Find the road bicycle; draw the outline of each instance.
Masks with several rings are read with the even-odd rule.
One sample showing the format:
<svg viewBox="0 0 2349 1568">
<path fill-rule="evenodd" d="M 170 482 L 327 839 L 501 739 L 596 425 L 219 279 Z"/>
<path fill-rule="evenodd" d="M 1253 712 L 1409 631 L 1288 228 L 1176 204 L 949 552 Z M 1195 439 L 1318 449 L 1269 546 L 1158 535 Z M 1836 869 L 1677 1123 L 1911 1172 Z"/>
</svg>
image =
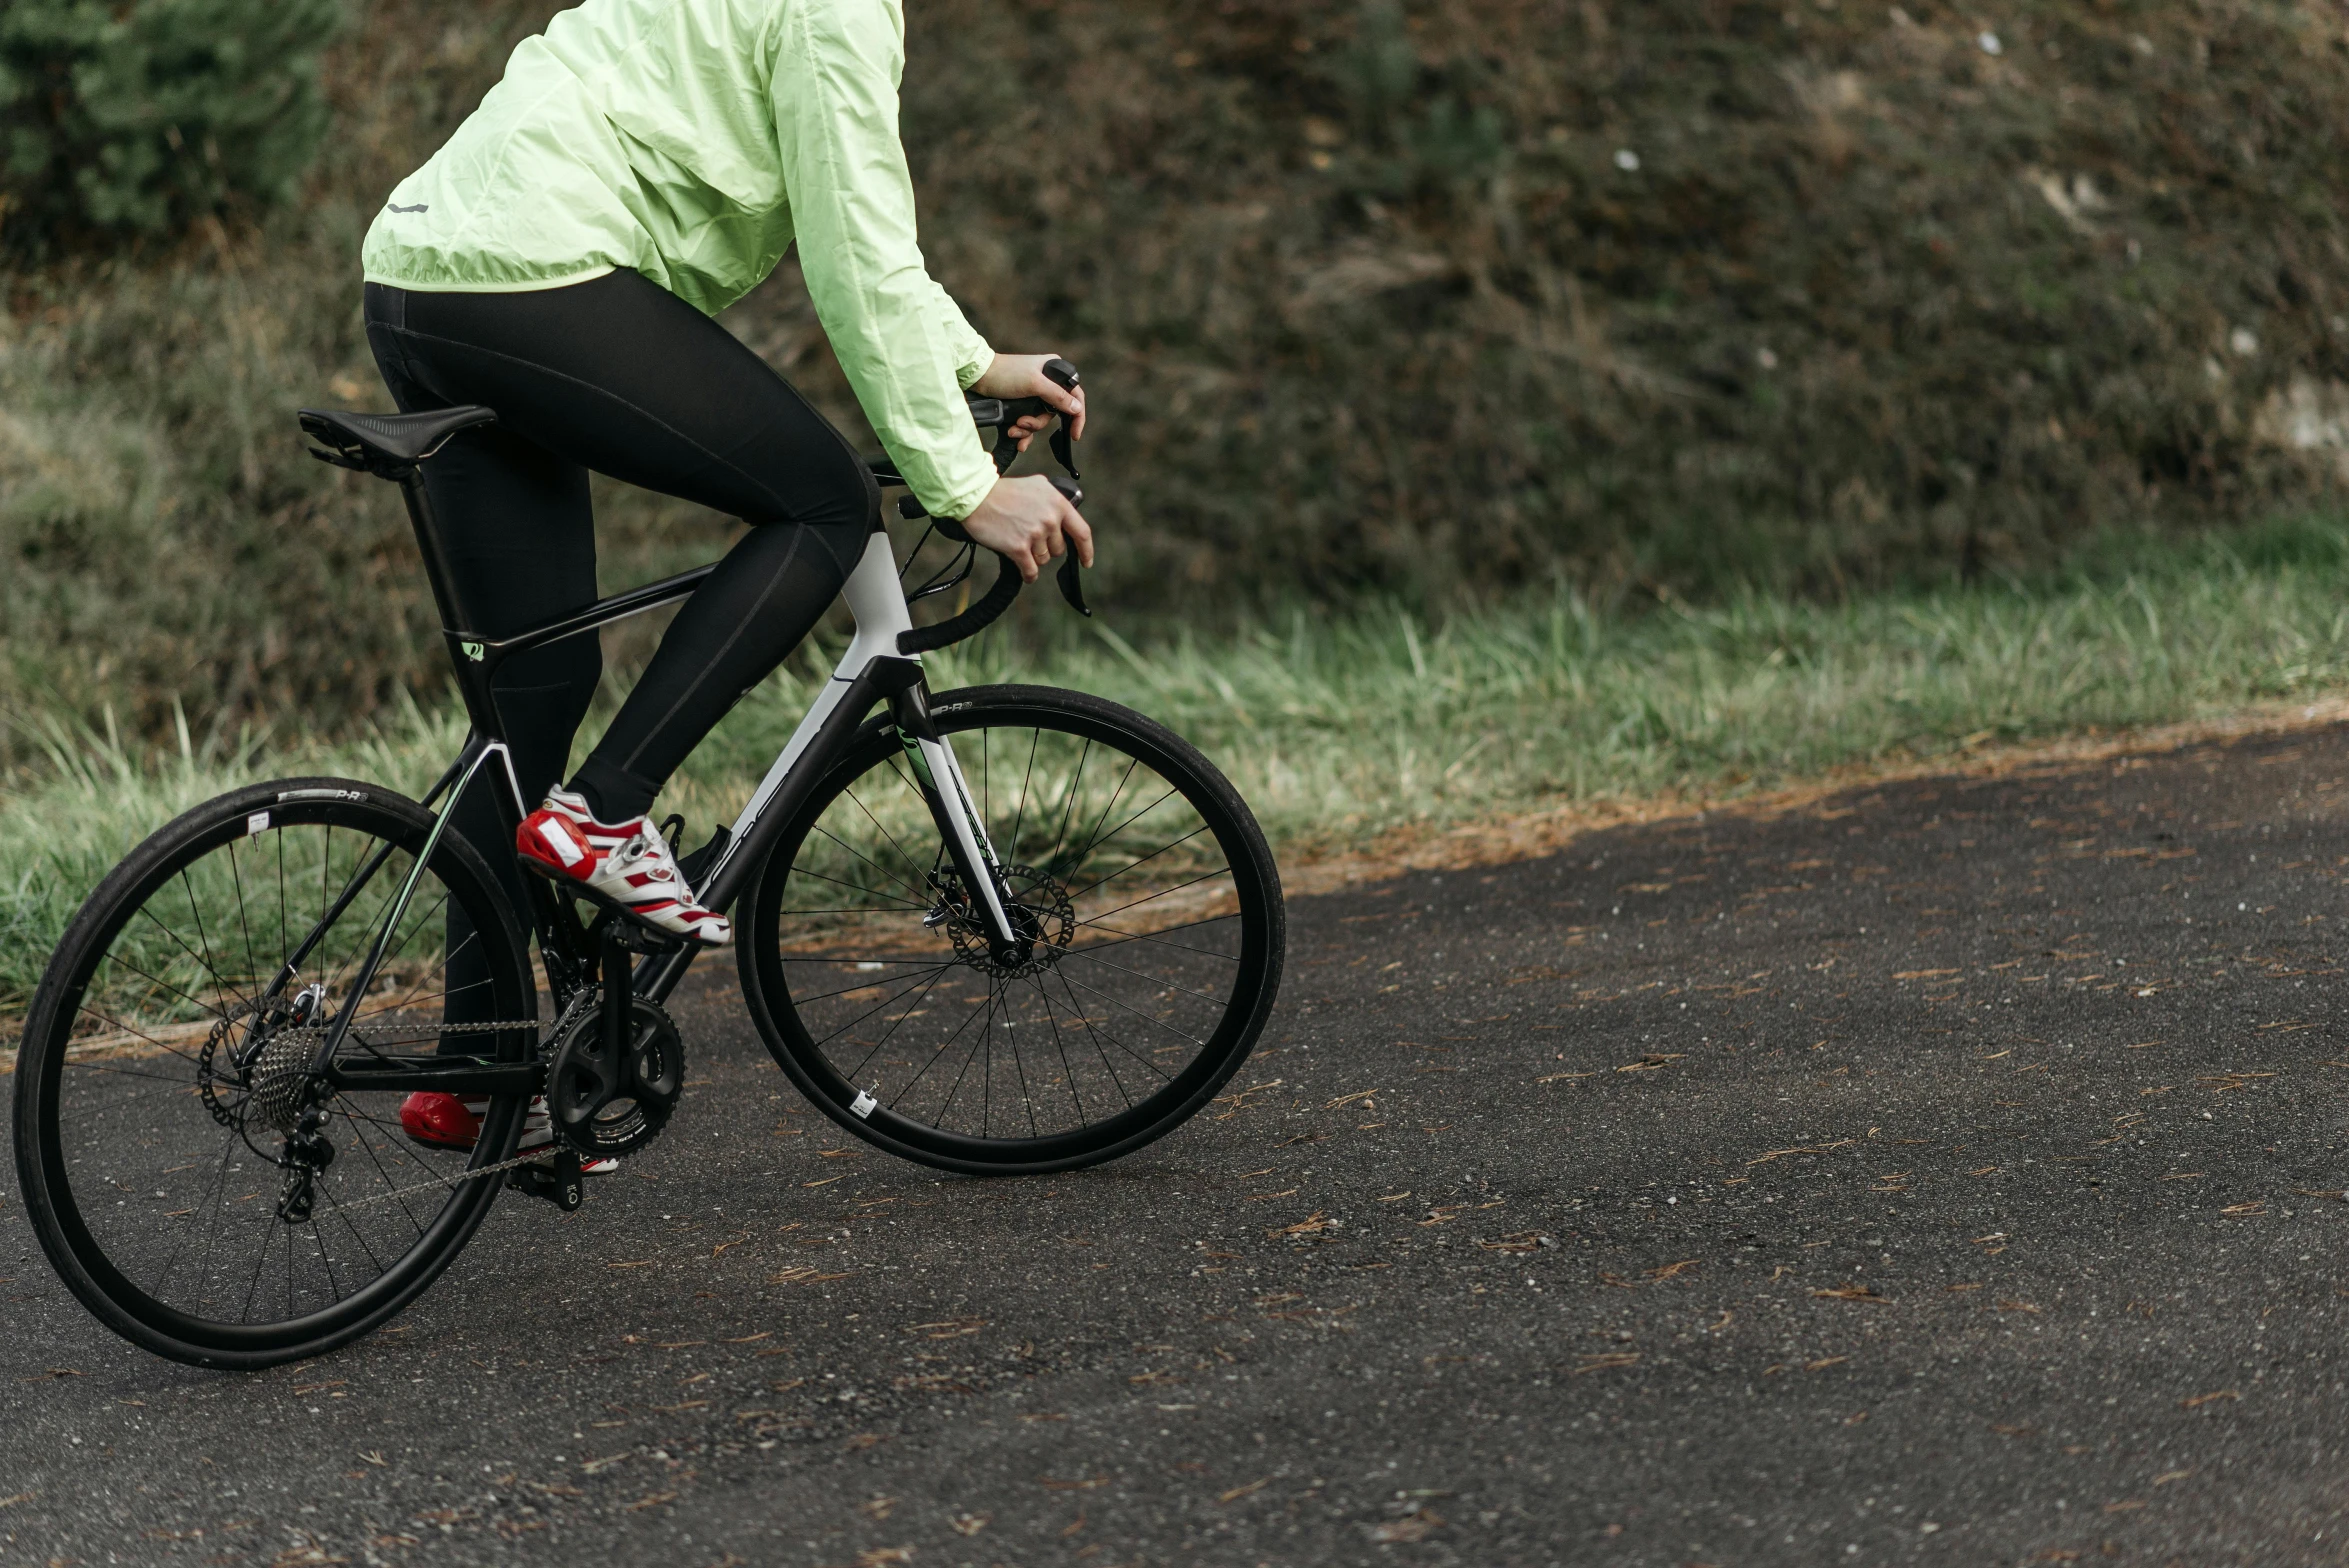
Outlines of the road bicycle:
<svg viewBox="0 0 2349 1568">
<path fill-rule="evenodd" d="M 377 1328 L 433 1283 L 508 1189 L 579 1207 L 581 1160 L 634 1155 L 662 1133 L 683 1095 L 686 1047 L 665 1006 L 697 953 L 534 878 L 517 910 L 477 846 L 449 830 L 451 806 L 468 788 L 493 791 L 510 837 L 525 813 L 492 681 L 512 656 L 684 599 L 712 567 L 654 582 L 501 640 L 464 629 L 422 470 L 444 442 L 497 416 L 474 405 L 399 416 L 303 410 L 314 456 L 400 485 L 471 727 L 460 753 L 420 802 L 374 782 L 312 776 L 259 783 L 196 806 L 149 837 L 103 880 L 71 921 L 36 992 L 16 1059 L 15 1150 L 28 1217 L 66 1285 L 106 1325 L 154 1353 L 208 1367 L 253 1368 L 316 1355 Z M 1248 1055 L 1273 1005 L 1284 960 L 1284 909 L 1276 867 L 1245 801 L 1198 750 L 1147 717 L 1085 693 L 1012 684 L 930 693 L 922 656 L 980 631 L 1011 606 L 1022 581 L 1008 560 L 977 603 L 916 629 L 910 605 L 966 583 L 979 552 L 953 523 L 930 519 L 954 558 L 909 592 L 928 531 L 902 561 L 880 520 L 844 591 L 856 629 L 833 674 L 735 820 L 680 862 L 701 903 L 733 916 L 742 995 L 762 1040 L 798 1091 L 855 1136 L 905 1159 L 972 1176 L 1063 1171 L 1117 1158 L 1162 1137 L 1207 1103 Z M 398 1106 L 419 1090 L 473 1097 L 483 1115 L 472 1151 L 431 1150 L 402 1136 Z M 1042 401 L 971 400 L 1003 470 L 1016 452 L 1006 428 Z M 1066 421 L 1050 435 L 1064 493 L 1081 501 Z M 539 1094 L 551 1127 L 551 1153 L 520 1142 Z M 1058 578 L 1073 607 L 1085 609 L 1072 556 Z M 865 460 L 884 488 L 905 483 L 885 456 Z"/>
</svg>

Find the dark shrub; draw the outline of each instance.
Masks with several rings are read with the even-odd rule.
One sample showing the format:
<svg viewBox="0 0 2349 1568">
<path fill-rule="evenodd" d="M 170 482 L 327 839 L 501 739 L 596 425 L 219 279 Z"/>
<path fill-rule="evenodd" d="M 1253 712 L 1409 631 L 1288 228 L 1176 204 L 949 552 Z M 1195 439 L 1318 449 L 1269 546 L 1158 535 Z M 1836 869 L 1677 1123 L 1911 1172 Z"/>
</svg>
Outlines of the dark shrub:
<svg viewBox="0 0 2349 1568">
<path fill-rule="evenodd" d="M 268 203 L 290 195 L 324 133 L 329 115 L 319 83 L 319 54 L 346 18 L 342 0 L 139 0 L 127 5 L 91 0 L 10 0 L 0 8 L 0 238 L 22 253 L 76 240 L 167 234 L 239 200 Z"/>
</svg>

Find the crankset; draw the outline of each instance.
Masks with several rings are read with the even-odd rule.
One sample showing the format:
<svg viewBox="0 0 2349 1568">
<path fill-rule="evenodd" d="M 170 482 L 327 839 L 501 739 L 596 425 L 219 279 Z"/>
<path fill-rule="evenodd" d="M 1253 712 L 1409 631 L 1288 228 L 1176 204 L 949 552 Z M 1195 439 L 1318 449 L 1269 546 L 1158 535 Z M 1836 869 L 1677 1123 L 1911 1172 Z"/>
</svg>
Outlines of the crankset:
<svg viewBox="0 0 2349 1568">
<path fill-rule="evenodd" d="M 556 1137 L 589 1160 L 625 1156 L 649 1144 L 664 1127 L 681 1094 L 683 1066 L 682 1043 L 673 1021 L 649 998 L 631 997 L 615 1028 L 598 995 L 596 1006 L 578 1009 L 552 1043 L 547 1080 L 548 1111 Z"/>
<path fill-rule="evenodd" d="M 546 1100 L 553 1132 L 574 1154 L 590 1160 L 626 1156 L 648 1145 L 664 1127 L 682 1092 L 684 1050 L 675 1024 L 653 1000 L 628 993 L 631 965 L 616 932 L 606 931 L 601 949 L 602 982 L 582 993 L 558 1023 L 548 1057 Z"/>
</svg>

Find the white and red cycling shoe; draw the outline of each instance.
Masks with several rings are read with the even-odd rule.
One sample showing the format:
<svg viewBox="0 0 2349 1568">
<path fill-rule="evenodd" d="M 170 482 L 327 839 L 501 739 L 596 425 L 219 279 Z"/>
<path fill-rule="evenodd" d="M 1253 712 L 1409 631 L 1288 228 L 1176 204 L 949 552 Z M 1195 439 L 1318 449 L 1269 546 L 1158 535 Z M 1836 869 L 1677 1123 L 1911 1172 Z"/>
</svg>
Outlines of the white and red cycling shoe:
<svg viewBox="0 0 2349 1568">
<path fill-rule="evenodd" d="M 461 1096 L 438 1092 L 411 1093 L 400 1107 L 399 1117 L 404 1132 L 414 1143 L 437 1150 L 469 1151 L 477 1145 L 483 1115 L 489 1102 L 487 1096 Z M 552 1151 L 555 1146 L 544 1095 L 532 1099 L 517 1149 L 518 1158 Z M 617 1158 L 581 1159 L 582 1174 L 611 1174 L 620 1168 Z"/>
<path fill-rule="evenodd" d="M 728 919 L 698 904 L 669 847 L 648 816 L 615 826 L 596 821 L 583 796 L 558 788 L 549 792 L 544 805 L 524 820 L 517 832 L 517 850 L 527 866 L 658 932 L 708 946 L 725 945 L 731 933 Z"/>
</svg>

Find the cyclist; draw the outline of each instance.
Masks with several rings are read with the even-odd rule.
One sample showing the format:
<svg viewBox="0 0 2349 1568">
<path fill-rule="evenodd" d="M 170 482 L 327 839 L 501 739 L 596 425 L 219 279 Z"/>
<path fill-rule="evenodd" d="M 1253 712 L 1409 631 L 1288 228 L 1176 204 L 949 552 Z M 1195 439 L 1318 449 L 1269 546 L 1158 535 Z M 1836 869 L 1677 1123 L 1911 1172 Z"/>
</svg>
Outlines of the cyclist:
<svg viewBox="0 0 2349 1568">
<path fill-rule="evenodd" d="M 1028 581 L 1066 548 L 1090 565 L 1092 538 L 1083 518 L 1041 477 L 997 478 L 961 396 L 1039 397 L 1082 429 L 1085 399 L 1041 374 L 1049 354 L 996 354 L 924 268 L 898 118 L 903 21 L 897 0 L 585 0 L 515 49 L 501 80 L 444 146 L 394 190 L 363 245 L 366 335 L 392 396 L 404 412 L 483 403 L 499 421 L 458 435 L 425 469 L 466 626 L 498 638 L 592 601 L 597 595 L 589 471 L 711 507 L 751 525 L 675 618 L 638 683 L 564 789 L 555 787 L 602 672 L 595 638 L 570 638 L 512 660 L 497 683 L 520 788 L 545 802 L 505 845 L 488 797 L 470 793 L 454 819 L 521 899 L 517 853 L 658 931 L 713 946 L 728 940 L 727 920 L 695 902 L 649 809 L 662 784 L 721 717 L 813 628 L 878 527 L 878 488 L 853 448 L 791 385 L 711 318 L 765 279 L 795 240 L 813 307 L 862 408 L 919 502 L 1011 559 Z M 402 1115 L 412 1137 L 467 1146 L 476 1118 L 449 1096 L 420 1096 Z M 488 992 L 459 918 L 450 918 L 447 1019 L 463 1022 Z M 1023 445 L 1046 421 L 1037 416 L 1010 431 Z"/>
</svg>

